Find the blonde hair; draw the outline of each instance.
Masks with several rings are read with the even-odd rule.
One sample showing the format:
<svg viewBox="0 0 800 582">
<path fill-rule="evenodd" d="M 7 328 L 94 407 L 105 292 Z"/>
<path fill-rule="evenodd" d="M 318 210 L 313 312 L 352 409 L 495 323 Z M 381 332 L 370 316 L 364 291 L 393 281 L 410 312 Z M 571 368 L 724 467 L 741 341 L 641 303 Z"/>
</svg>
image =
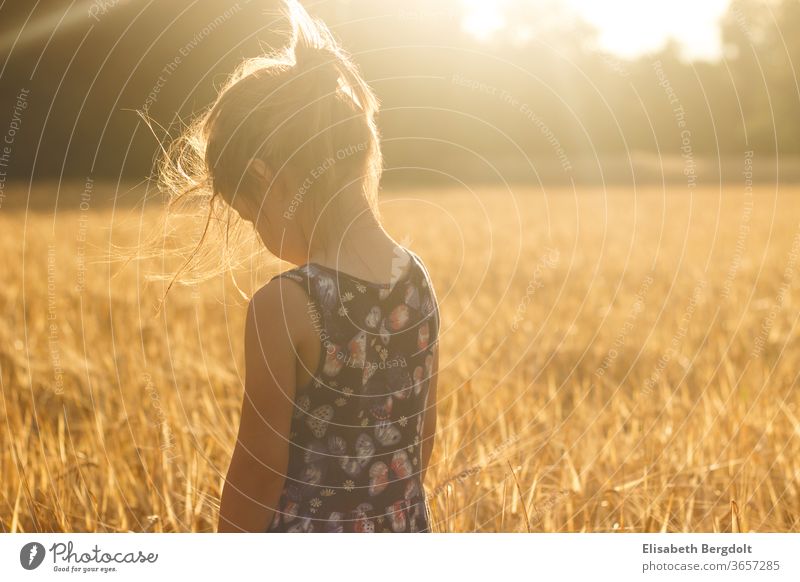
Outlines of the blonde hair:
<svg viewBox="0 0 800 582">
<path fill-rule="evenodd" d="M 249 168 L 252 161 L 262 160 L 273 176 L 294 191 L 292 199 L 308 205 L 311 216 L 317 219 L 325 212 L 329 218 L 314 225 L 322 245 L 338 212 L 336 194 L 354 184 L 359 185 L 370 212 L 378 220 L 377 191 L 382 168 L 379 134 L 374 118 L 380 103 L 351 60 L 338 44 L 325 24 L 309 15 L 297 0 L 286 0 L 279 12 L 291 25 L 291 41 L 282 50 L 243 61 L 223 85 L 215 102 L 163 151 L 158 170 L 159 187 L 169 195 L 171 207 L 182 202 L 199 199 L 208 204 L 208 217 L 197 245 L 172 282 L 186 269 L 206 241 L 219 198 L 225 201 L 226 225 L 231 225 L 230 207 L 236 195 L 251 198 L 264 196 Z"/>
</svg>

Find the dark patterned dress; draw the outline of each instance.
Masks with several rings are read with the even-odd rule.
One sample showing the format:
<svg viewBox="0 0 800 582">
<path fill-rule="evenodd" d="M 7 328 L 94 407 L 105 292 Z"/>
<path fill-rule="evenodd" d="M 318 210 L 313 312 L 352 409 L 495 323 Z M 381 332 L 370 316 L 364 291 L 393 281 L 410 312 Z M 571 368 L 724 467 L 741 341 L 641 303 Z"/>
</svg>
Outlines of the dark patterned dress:
<svg viewBox="0 0 800 582">
<path fill-rule="evenodd" d="M 419 256 L 407 250 L 406 263 L 390 284 L 373 283 L 312 262 L 278 275 L 298 282 L 308 293 L 308 310 L 323 347 L 317 369 L 306 386 L 297 387 L 291 428 L 288 470 L 278 507 L 268 532 L 424 532 L 430 530 L 424 493 L 420 478 L 423 422 L 439 328 L 439 309 L 429 275 Z"/>
</svg>

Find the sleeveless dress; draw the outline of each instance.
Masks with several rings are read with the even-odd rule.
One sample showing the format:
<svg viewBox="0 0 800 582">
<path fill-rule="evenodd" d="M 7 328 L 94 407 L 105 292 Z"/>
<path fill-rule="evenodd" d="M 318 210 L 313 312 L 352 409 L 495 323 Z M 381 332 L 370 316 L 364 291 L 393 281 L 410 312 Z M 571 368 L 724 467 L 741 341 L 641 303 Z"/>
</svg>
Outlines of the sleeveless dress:
<svg viewBox="0 0 800 582">
<path fill-rule="evenodd" d="M 308 294 L 308 311 L 322 346 L 317 369 L 306 386 L 297 387 L 291 429 L 288 469 L 280 499 L 268 532 L 429 532 L 428 513 L 420 477 L 424 414 L 439 329 L 439 309 L 428 271 L 417 254 L 404 249 L 407 256 L 388 284 L 370 282 L 313 262 L 277 275 L 298 282 Z"/>
</svg>

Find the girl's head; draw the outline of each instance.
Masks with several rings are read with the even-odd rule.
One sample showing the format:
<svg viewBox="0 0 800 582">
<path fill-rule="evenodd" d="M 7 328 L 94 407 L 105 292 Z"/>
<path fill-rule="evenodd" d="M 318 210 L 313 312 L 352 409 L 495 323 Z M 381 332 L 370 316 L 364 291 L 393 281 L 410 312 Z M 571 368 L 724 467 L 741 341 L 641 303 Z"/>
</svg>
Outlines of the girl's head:
<svg viewBox="0 0 800 582">
<path fill-rule="evenodd" d="M 280 52 L 243 61 L 225 84 L 211 107 L 189 127 L 187 133 L 174 143 L 162 167 L 162 183 L 175 198 L 201 193 L 210 198 L 212 211 L 219 199 L 237 211 L 241 218 L 253 224 L 268 250 L 282 259 L 302 264 L 313 250 L 334 243 L 358 216 L 378 221 L 376 194 L 382 163 L 375 117 L 379 102 L 323 22 L 311 18 L 296 0 L 287 0 L 283 12 L 292 26 L 291 42 Z"/>
</svg>

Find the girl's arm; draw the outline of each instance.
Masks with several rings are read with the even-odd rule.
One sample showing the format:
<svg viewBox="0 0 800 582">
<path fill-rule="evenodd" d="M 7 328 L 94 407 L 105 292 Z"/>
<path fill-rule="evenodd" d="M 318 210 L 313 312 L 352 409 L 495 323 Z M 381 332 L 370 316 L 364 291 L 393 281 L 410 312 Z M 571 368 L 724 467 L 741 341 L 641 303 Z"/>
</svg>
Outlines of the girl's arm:
<svg viewBox="0 0 800 582">
<path fill-rule="evenodd" d="M 420 474 L 420 481 L 424 484 L 425 476 L 433 448 L 435 436 L 437 420 L 437 395 L 439 352 L 438 342 L 433 349 L 433 362 L 431 376 L 429 380 L 429 385 L 423 424 L 422 459 L 422 466 Z"/>
<path fill-rule="evenodd" d="M 218 532 L 263 532 L 267 530 L 279 500 L 287 468 L 289 452 L 288 444 L 294 397 L 298 338 L 301 333 L 299 322 L 305 311 L 304 292 L 297 286 L 283 279 L 275 279 L 255 294 L 249 305 L 245 329 L 245 386 L 238 437 L 222 493 L 218 527 Z"/>
</svg>

